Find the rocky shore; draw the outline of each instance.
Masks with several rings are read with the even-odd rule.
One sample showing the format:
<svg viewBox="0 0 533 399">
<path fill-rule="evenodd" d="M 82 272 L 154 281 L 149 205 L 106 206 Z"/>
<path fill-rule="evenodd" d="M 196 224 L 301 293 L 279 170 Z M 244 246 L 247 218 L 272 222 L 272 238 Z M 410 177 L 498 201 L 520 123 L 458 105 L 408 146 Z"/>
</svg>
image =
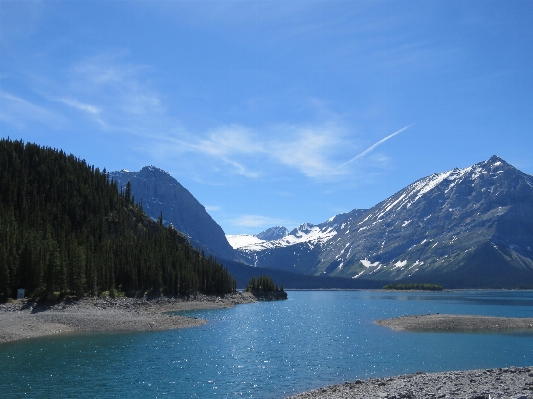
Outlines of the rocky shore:
<svg viewBox="0 0 533 399">
<path fill-rule="evenodd" d="M 533 367 L 510 367 L 507 368 L 431 373 L 419 373 L 399 376 L 391 378 L 379 378 L 349 382 L 339 385 L 335 385 L 292 396 L 289 399 L 372 399 L 376 398 L 397 399 L 427 399 L 431 398 L 454 399 L 533 399 Z"/>
<path fill-rule="evenodd" d="M 533 332 L 533 318 L 516 318 L 467 315 L 441 314 L 428 314 L 424 315 L 403 316 L 395 318 L 379 320 L 374 323 L 387 327 L 397 331 L 436 331 L 449 332 L 474 331 L 478 332 L 485 331 L 529 331 Z"/>
<path fill-rule="evenodd" d="M 74 300 L 68 299 L 56 304 L 37 304 L 30 300 L 16 300 L 10 303 L 0 305 L 0 343 L 73 331 L 140 331 L 163 330 L 199 326 L 207 321 L 188 317 L 167 314 L 172 311 L 225 308 L 240 304 L 256 302 L 257 301 L 250 293 L 236 293 L 219 297 L 213 296 L 197 295 L 189 297 L 175 298 L 159 297 L 150 299 L 146 298 L 88 298 L 80 300 Z"/>
</svg>

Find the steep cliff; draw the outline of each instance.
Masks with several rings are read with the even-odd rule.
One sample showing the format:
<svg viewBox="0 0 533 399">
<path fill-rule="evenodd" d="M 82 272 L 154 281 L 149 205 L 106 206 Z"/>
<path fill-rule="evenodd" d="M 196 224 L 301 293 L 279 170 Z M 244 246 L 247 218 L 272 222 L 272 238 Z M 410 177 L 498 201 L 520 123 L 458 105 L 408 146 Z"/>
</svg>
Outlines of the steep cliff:
<svg viewBox="0 0 533 399">
<path fill-rule="evenodd" d="M 235 259 L 234 250 L 229 244 L 222 229 L 210 216 L 203 205 L 198 202 L 195 197 L 167 172 L 153 166 L 145 166 L 138 172 L 132 172 L 125 170 L 109 173 L 109 178 L 118 182 L 118 186 L 124 190 L 128 181 L 130 182 L 132 194 L 136 202 L 141 202 L 145 213 L 155 219 L 159 218 L 162 213 L 164 223 L 172 225 L 187 236 L 194 247 L 198 247 L 205 252 L 206 257 L 212 254 L 217 258 L 230 259 Z"/>
</svg>

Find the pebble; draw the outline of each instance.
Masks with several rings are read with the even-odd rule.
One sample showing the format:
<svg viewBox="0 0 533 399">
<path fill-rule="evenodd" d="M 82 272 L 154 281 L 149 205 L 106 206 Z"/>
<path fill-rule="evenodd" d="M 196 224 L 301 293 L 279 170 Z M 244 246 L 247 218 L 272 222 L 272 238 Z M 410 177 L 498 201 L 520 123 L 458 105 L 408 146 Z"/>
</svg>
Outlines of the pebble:
<svg viewBox="0 0 533 399">
<path fill-rule="evenodd" d="M 208 296 L 200 294 L 188 297 L 124 298 L 85 298 L 81 300 L 76 300 L 68 298 L 58 304 L 37 304 L 29 300 L 16 300 L 10 303 L 0 305 L 0 343 L 31 337 L 50 335 L 65 331 L 142 331 L 171 329 L 197 326 L 205 323 L 205 320 L 196 319 L 174 314 L 170 318 L 168 312 L 184 310 L 231 307 L 238 304 L 258 302 L 250 293 L 235 293 L 220 297 Z"/>
<path fill-rule="evenodd" d="M 533 367 L 512 367 L 507 368 L 431 373 L 419 373 L 399 376 L 392 378 L 382 378 L 363 380 L 358 379 L 351 383 L 326 387 L 292 396 L 289 399 L 360 399 L 382 398 L 393 399 L 424 399 L 428 398 L 447 399 L 533 399 Z M 448 383 L 453 380 L 453 384 Z"/>
</svg>

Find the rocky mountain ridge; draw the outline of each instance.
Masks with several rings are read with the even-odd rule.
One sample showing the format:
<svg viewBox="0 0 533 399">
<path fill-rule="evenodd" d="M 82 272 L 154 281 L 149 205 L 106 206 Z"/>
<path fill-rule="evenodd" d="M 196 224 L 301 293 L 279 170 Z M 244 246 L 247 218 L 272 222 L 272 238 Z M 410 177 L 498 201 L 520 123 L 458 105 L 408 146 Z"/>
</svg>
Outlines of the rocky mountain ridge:
<svg viewBox="0 0 533 399">
<path fill-rule="evenodd" d="M 266 241 L 270 241 L 282 238 L 289 234 L 289 230 L 286 228 L 282 226 L 275 226 L 255 235 L 258 239 L 264 240 Z"/>
<path fill-rule="evenodd" d="M 305 224 L 281 239 L 251 243 L 238 247 L 241 258 L 258 266 L 271 267 L 308 274 L 394 281 L 417 281 L 442 283 L 448 286 L 465 287 L 477 286 L 482 287 L 515 286 L 522 284 L 533 284 L 533 177 L 518 170 L 496 155 L 488 160 L 464 169 L 456 169 L 422 178 L 368 210 L 357 210 L 336 216 L 317 226 Z"/>
<path fill-rule="evenodd" d="M 218 258 L 235 259 L 235 252 L 228 242 L 222 229 L 207 212 L 204 206 L 199 203 L 193 195 L 168 173 L 163 170 L 153 166 L 145 166 L 138 172 L 131 172 L 127 170 L 118 171 L 109 173 L 109 178 L 117 182 L 119 190 L 125 190 L 128 180 L 131 185 L 131 190 L 136 202 L 141 202 L 145 213 L 154 219 L 158 219 L 162 213 L 164 224 L 171 224 L 179 231 L 185 234 L 193 246 L 202 249 L 207 257 L 211 254 Z"/>
</svg>

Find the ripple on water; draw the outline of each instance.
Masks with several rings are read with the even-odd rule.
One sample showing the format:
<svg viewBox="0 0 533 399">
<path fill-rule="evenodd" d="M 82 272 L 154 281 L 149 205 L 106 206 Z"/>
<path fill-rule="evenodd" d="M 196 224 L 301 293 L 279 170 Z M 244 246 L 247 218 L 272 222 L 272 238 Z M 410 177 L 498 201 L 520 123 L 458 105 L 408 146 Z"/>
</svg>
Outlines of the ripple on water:
<svg viewBox="0 0 533 399">
<path fill-rule="evenodd" d="M 26 397 L 114 397 L 118 398 L 147 397 L 236 397 L 277 398 L 325 385 L 358 379 L 416 372 L 533 365 L 533 340 L 525 335 L 420 333 L 395 332 L 373 324 L 373 320 L 409 314 L 437 313 L 479 314 L 499 316 L 531 317 L 533 292 L 499 292 L 473 291 L 423 294 L 387 293 L 372 291 L 289 291 L 289 300 L 280 302 L 261 302 L 228 309 L 205 310 L 182 313 L 209 320 L 205 325 L 189 329 L 144 333 L 81 334 L 51 337 L 8 344 L 0 346 L 0 391 L 5 398 Z"/>
</svg>

